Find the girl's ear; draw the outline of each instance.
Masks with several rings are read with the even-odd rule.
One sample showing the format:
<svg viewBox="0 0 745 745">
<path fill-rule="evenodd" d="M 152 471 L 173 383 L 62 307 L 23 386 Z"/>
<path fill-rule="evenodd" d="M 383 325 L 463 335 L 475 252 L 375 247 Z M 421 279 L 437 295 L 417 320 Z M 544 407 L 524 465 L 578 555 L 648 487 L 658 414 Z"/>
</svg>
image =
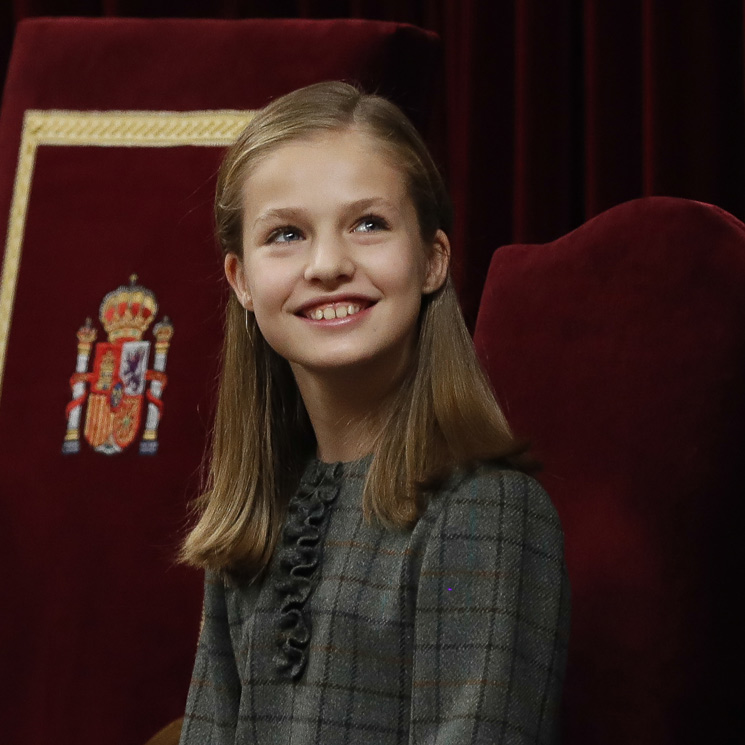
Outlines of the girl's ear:
<svg viewBox="0 0 745 745">
<path fill-rule="evenodd" d="M 431 253 L 427 261 L 427 271 L 422 288 L 422 293 L 427 295 L 441 288 L 447 277 L 449 267 L 451 250 L 449 240 L 444 231 L 438 229 L 434 239 Z"/>
<path fill-rule="evenodd" d="M 227 280 L 235 293 L 241 305 L 250 311 L 253 311 L 253 305 L 243 264 L 240 258 L 234 253 L 227 253 L 224 260 L 224 269 Z"/>
</svg>

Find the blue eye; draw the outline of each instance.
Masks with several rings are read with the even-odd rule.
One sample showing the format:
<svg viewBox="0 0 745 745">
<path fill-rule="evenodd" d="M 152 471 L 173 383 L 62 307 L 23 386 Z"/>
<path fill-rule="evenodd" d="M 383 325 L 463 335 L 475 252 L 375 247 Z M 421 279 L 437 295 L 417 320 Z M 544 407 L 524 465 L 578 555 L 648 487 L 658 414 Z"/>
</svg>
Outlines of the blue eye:
<svg viewBox="0 0 745 745">
<path fill-rule="evenodd" d="M 374 232 L 380 230 L 385 230 L 389 227 L 385 220 L 377 216 L 369 215 L 362 218 L 356 226 L 353 232 Z"/>
<path fill-rule="evenodd" d="M 298 229 L 291 226 L 286 226 L 273 231 L 270 235 L 267 242 L 272 243 L 294 242 L 302 239 L 302 234 Z"/>
</svg>

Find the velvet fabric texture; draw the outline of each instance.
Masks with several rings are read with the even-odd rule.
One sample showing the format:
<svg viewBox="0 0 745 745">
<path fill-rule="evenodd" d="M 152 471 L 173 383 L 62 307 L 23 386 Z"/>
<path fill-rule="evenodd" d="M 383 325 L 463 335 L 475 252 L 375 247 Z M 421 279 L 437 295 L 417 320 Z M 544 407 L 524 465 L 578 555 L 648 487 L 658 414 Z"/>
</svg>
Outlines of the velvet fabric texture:
<svg viewBox="0 0 745 745">
<path fill-rule="evenodd" d="M 197 0 L 10 0 L 0 5 L 0 68 L 12 40 L 14 20 L 44 15 L 246 18 L 366 18 L 411 23 L 437 32 L 443 40 L 444 60 L 440 119 L 447 134 L 447 147 L 436 153 L 446 171 L 457 217 L 454 234 L 454 277 L 471 329 L 492 252 L 498 245 L 554 240 L 609 207 L 640 196 L 669 195 L 715 203 L 745 220 L 745 58 L 743 0 L 663 2 L 652 0 Z"/>
<path fill-rule="evenodd" d="M 663 197 L 637 200 L 615 207 L 551 244 L 502 246 L 492 257 L 474 339 L 504 410 L 516 431 L 530 436 L 545 468 L 538 478 L 553 498 L 564 526 L 573 605 L 572 629 L 564 701 L 564 742 L 573 745 L 684 745 L 705 742 L 734 742 L 745 729 L 741 692 L 742 638 L 739 596 L 743 578 L 742 500 L 745 486 L 742 467 L 745 433 L 745 226 L 729 214 L 708 204 Z"/>
<path fill-rule="evenodd" d="M 168 721 L 182 715 L 196 646 L 202 591 L 201 573 L 173 565 L 175 552 L 186 527 L 187 501 L 198 494 L 200 462 L 208 434 L 226 288 L 212 232 L 212 203 L 220 146 L 115 147 L 42 144 L 37 146 L 12 301 L 0 401 L 0 550 L 5 571 L 0 629 L 1 668 L 7 684 L 0 700 L 3 741 L 20 745 L 85 745 L 142 743 Z M 289 90 L 318 80 L 347 78 L 398 99 L 422 125 L 439 53 L 436 37 L 408 26 L 361 21 L 287 22 L 40 20 L 20 24 L 0 119 L 0 216 L 8 215 L 25 110 L 250 110 Z M 79 452 L 62 454 L 81 327 L 89 316 L 99 344 L 107 340 L 98 315 L 103 296 L 128 283 L 131 274 L 157 298 L 156 323 L 168 316 L 174 331 L 164 372 L 153 368 L 153 326 L 141 337 L 151 343 L 146 384 L 163 380 L 157 454 L 139 454 L 145 426 L 143 409 L 133 443 L 114 456 L 96 452 L 85 438 L 85 410 L 79 426 Z M 132 346 L 127 358 L 133 366 L 124 382 L 146 374 L 135 362 L 143 348 Z M 100 347 L 99 372 L 104 380 L 106 348 Z M 134 417 L 118 419 L 120 435 Z M 6 261 L 3 288 L 12 281 Z"/>
</svg>

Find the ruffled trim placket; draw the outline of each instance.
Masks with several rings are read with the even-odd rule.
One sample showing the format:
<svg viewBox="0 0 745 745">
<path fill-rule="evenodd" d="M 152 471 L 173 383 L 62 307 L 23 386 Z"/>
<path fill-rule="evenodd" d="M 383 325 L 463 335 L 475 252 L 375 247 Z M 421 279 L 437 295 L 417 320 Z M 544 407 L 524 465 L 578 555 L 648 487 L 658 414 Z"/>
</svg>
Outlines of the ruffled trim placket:
<svg viewBox="0 0 745 745">
<path fill-rule="evenodd" d="M 316 462 L 311 473 L 304 478 L 298 490 L 288 503 L 288 515 L 281 539 L 279 550 L 279 576 L 274 583 L 274 587 L 281 600 L 279 623 L 278 650 L 274 657 L 275 666 L 280 676 L 292 680 L 300 679 L 307 663 L 308 648 L 311 635 L 311 621 L 304 607 L 315 586 L 314 578 L 320 564 L 323 535 L 329 507 L 337 497 L 341 488 L 342 463 L 328 464 Z"/>
</svg>

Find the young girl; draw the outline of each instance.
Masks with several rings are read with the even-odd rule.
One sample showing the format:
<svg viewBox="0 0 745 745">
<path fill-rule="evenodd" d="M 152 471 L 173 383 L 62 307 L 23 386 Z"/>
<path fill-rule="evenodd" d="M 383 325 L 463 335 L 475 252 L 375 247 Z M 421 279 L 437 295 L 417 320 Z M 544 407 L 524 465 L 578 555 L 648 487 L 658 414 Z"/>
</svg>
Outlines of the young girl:
<svg viewBox="0 0 745 745">
<path fill-rule="evenodd" d="M 226 156 L 218 178 L 216 217 L 230 297 L 208 491 L 200 502 L 199 521 L 184 544 L 183 559 L 206 570 L 204 618 L 181 738 L 182 744 L 245 743 L 268 745 L 543 743 L 554 742 L 568 635 L 569 596 L 560 523 L 546 493 L 529 475 L 525 445 L 513 437 L 477 361 L 448 273 L 450 212 L 442 181 L 422 140 L 406 117 L 392 103 L 342 83 L 321 83 L 285 95 L 259 112 Z"/>
</svg>

